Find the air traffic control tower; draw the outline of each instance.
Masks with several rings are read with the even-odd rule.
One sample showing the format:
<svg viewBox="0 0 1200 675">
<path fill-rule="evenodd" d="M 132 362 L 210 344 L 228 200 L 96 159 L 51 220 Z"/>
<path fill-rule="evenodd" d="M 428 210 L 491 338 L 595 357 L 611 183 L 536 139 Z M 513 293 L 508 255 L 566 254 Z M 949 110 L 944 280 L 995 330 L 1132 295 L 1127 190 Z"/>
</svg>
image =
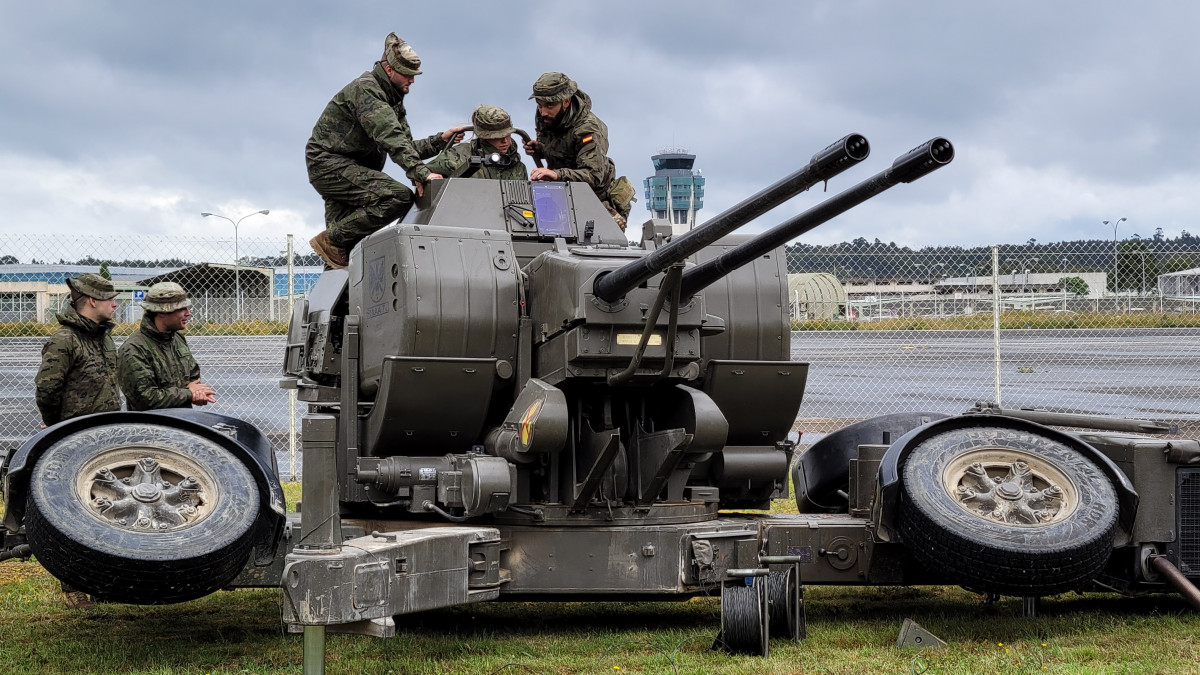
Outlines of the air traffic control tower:
<svg viewBox="0 0 1200 675">
<path fill-rule="evenodd" d="M 704 179 L 699 170 L 692 170 L 696 156 L 681 149 L 667 149 L 651 157 L 655 171 L 654 175 L 644 180 L 646 206 L 652 217 L 671 221 L 674 234 L 680 234 L 693 228 L 696 223 L 696 212 L 703 207 Z"/>
</svg>

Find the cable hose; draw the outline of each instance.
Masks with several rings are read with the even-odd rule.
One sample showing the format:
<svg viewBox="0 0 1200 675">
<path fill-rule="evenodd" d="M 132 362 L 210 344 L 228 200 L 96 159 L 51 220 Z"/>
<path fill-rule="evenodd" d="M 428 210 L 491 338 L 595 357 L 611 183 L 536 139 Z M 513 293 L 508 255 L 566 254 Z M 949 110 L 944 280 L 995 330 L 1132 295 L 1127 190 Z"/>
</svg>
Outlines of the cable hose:
<svg viewBox="0 0 1200 675">
<path fill-rule="evenodd" d="M 794 573 L 794 568 L 786 571 L 772 571 L 767 580 L 768 586 L 767 590 L 770 637 L 794 638 L 794 609 L 793 605 L 794 587 L 792 580 Z"/>
<path fill-rule="evenodd" d="M 726 650 L 736 654 L 764 655 L 763 624 L 763 616 L 760 610 L 759 587 L 762 578 L 755 577 L 752 586 L 742 585 L 728 585 L 723 588 L 721 600 L 721 640 Z"/>
</svg>

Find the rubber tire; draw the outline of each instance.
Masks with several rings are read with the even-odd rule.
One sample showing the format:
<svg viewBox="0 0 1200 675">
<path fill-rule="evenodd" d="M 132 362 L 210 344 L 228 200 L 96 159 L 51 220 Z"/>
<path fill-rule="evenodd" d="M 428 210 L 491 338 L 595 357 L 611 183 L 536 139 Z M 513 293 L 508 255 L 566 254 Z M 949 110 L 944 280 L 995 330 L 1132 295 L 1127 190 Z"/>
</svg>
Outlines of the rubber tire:
<svg viewBox="0 0 1200 675">
<path fill-rule="evenodd" d="M 1114 486 L 1097 465 L 1076 450 L 1048 436 L 999 427 L 980 427 L 947 431 L 924 440 L 912 449 L 903 466 L 900 529 L 907 551 L 936 575 L 948 575 L 951 581 L 978 591 L 1015 596 L 1043 596 L 1079 588 L 1098 574 L 1111 555 L 1117 530 L 1119 509 Z M 1043 526 L 1015 526 L 983 518 L 964 509 L 944 488 L 941 477 L 944 468 L 957 457 L 982 447 L 1007 448 L 1035 455 L 1058 469 L 1077 486 L 1079 506 L 1062 520 Z"/>
<path fill-rule="evenodd" d="M 252 548 L 252 534 L 259 512 L 259 492 L 251 471 L 221 445 L 181 429 L 142 423 L 123 423 L 90 428 L 57 441 L 39 458 L 32 474 L 25 518 L 28 541 L 39 562 L 57 578 L 100 600 L 133 604 L 170 604 L 199 598 L 228 585 L 247 564 Z M 207 471 L 219 495 L 207 516 L 186 527 L 168 532 L 132 531 L 98 517 L 82 502 L 74 487 L 85 465 L 97 458 L 132 446 L 150 448 L 165 458 L 175 455 L 191 460 Z"/>
</svg>

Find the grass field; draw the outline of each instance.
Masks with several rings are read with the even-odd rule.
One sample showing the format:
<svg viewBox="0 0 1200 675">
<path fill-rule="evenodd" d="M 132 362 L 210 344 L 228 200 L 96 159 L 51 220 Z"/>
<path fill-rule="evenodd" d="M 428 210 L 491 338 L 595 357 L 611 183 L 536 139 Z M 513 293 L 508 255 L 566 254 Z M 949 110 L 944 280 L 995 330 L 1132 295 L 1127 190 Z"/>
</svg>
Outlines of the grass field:
<svg viewBox="0 0 1200 675">
<path fill-rule="evenodd" d="M 718 626 L 719 602 L 713 597 L 673 603 L 492 603 L 397 617 L 397 638 L 386 640 L 357 636 L 329 635 L 327 673 L 537 673 L 541 674 L 618 673 L 1200 673 L 1199 616 L 1175 596 L 1064 595 L 1044 600 L 1041 616 L 1023 619 L 1019 599 L 1009 599 L 987 606 L 979 596 L 954 587 L 851 588 L 809 587 L 807 591 L 808 639 L 799 645 L 774 639 L 770 658 L 731 656 L 710 649 Z M 66 609 L 58 583 L 35 562 L 0 562 L 0 673 L 260 673 L 301 672 L 302 637 L 283 632 L 280 621 L 281 592 L 271 589 L 221 592 L 195 602 L 159 607 L 100 604 L 88 609 Z M 917 651 L 894 647 L 902 621 L 907 616 L 948 642 L 946 649 Z M 290 503 L 299 492 L 293 483 L 288 488 Z"/>
</svg>

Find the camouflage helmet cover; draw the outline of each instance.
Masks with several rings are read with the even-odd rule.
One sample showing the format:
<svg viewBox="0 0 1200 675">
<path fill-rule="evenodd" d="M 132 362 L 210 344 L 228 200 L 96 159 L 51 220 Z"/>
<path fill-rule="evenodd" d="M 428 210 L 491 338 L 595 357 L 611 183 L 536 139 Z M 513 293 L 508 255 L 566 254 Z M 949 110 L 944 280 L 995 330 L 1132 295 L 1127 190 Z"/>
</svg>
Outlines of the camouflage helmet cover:
<svg viewBox="0 0 1200 675">
<path fill-rule="evenodd" d="M 168 313 L 191 306 L 191 301 L 183 287 L 174 282 L 162 282 L 152 285 L 141 303 L 142 308 L 147 312 Z"/>
<path fill-rule="evenodd" d="M 75 278 L 66 279 L 67 286 L 76 294 L 89 297 L 98 300 L 110 300 L 117 295 L 112 282 L 96 274 L 90 273 L 84 273 Z"/>
<path fill-rule="evenodd" d="M 472 124 L 475 135 L 481 139 L 497 139 L 509 136 L 515 132 L 510 116 L 506 111 L 499 107 L 491 105 L 479 105 L 472 114 Z"/>
<path fill-rule="evenodd" d="M 385 47 L 382 59 L 392 70 L 407 76 L 414 76 L 420 74 L 421 60 L 412 47 L 393 32 L 385 38 Z"/>
<path fill-rule="evenodd" d="M 570 99 L 578 90 L 578 84 L 561 72 L 547 72 L 539 77 L 533 86 L 533 92 L 529 98 L 550 103 L 558 103 Z"/>
</svg>

